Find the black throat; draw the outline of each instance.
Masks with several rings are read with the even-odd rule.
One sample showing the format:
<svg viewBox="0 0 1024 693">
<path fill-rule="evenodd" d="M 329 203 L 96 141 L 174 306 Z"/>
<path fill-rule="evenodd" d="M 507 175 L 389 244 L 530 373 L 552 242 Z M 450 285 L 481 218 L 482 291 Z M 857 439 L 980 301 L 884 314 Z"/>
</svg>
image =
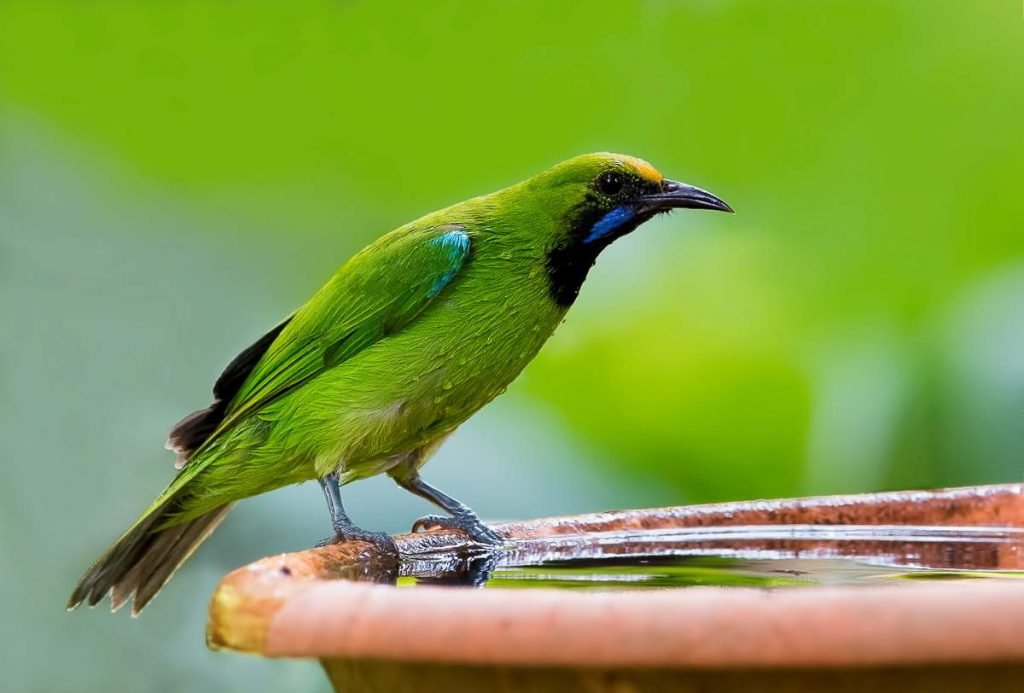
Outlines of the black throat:
<svg viewBox="0 0 1024 693">
<path fill-rule="evenodd" d="M 612 233 L 588 243 L 584 241 L 591 233 L 595 224 L 609 211 L 600 207 L 592 200 L 588 200 L 570 216 L 570 230 L 565 240 L 548 251 L 546 266 L 550 295 L 557 305 L 563 308 L 569 308 L 576 299 L 590 269 L 595 263 L 599 254 L 615 240 L 631 232 L 652 217 L 654 213 L 639 214 Z"/>
<path fill-rule="evenodd" d="M 550 296 L 562 308 L 569 308 L 576 299 L 590 269 L 594 264 L 604 244 L 600 242 L 585 245 L 578 241 L 573 241 L 557 246 L 547 253 L 546 267 Z"/>
</svg>

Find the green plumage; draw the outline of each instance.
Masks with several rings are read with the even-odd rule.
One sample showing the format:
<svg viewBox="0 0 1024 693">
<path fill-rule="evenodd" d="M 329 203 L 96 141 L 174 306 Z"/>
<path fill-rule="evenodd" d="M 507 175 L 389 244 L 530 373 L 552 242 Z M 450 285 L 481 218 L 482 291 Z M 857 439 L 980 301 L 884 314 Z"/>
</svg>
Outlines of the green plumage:
<svg viewBox="0 0 1024 693">
<path fill-rule="evenodd" d="M 134 610 L 140 610 L 237 500 L 285 486 L 335 473 L 342 484 L 384 472 L 400 477 L 412 475 L 447 435 L 506 388 L 536 354 L 561 321 L 600 249 L 663 209 L 640 212 L 598 242 L 585 241 L 608 212 L 660 191 L 666 182 L 650 165 L 629 157 L 603 154 L 578 157 L 510 188 L 442 209 L 385 235 L 348 260 L 324 286 L 280 327 L 237 359 L 214 388 L 219 402 L 183 421 L 170 435 L 184 468 L 138 522 L 84 575 L 69 604 L 95 603 L 111 590 L 115 607 L 135 594 Z M 622 190 L 610 195 L 599 179 L 610 171 L 625 180 Z"/>
</svg>

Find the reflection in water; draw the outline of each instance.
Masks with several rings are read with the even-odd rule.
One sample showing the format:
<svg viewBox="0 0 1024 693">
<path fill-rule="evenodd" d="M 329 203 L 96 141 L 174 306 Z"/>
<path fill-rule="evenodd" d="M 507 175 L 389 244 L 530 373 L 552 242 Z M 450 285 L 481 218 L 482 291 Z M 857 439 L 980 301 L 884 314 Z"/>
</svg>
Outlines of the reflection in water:
<svg viewBox="0 0 1024 693">
<path fill-rule="evenodd" d="M 403 556 L 398 584 L 438 584 L 480 587 L 553 587 L 577 589 L 621 589 L 683 587 L 700 585 L 778 587 L 838 584 L 876 584 L 902 579 L 1024 578 L 1024 530 L 998 527 L 831 526 L 791 525 L 701 528 L 670 532 L 649 531 L 549 537 L 519 542 L 504 552 L 476 553 L 445 551 Z"/>
<path fill-rule="evenodd" d="M 503 563 L 504 556 L 499 552 L 489 552 L 484 554 L 461 557 L 457 556 L 441 570 L 436 570 L 437 566 L 432 567 L 425 565 L 420 566 L 426 570 L 414 574 L 416 584 L 431 584 L 482 587 L 488 584 L 492 580 L 492 575 Z M 406 575 L 404 568 L 401 575 Z"/>
</svg>

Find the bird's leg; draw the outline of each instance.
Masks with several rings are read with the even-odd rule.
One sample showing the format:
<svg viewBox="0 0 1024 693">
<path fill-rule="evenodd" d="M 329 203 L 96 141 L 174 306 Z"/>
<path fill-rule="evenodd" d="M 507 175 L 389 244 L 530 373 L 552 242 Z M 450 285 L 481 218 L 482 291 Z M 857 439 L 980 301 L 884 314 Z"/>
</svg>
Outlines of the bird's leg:
<svg viewBox="0 0 1024 693">
<path fill-rule="evenodd" d="M 493 546 L 503 544 L 503 539 L 497 533 L 485 526 L 477 515 L 469 507 L 422 480 L 416 471 L 406 475 L 393 475 L 394 480 L 403 488 L 429 501 L 449 513 L 452 517 L 437 515 L 428 515 L 417 520 L 412 527 L 413 532 L 435 526 L 461 530 L 478 543 Z"/>
<path fill-rule="evenodd" d="M 382 532 L 373 532 L 362 529 L 353 524 L 346 514 L 342 504 L 338 480 L 335 472 L 319 479 L 331 517 L 332 526 L 334 535 L 318 543 L 317 547 L 349 540 L 365 541 L 373 544 L 384 553 L 398 555 L 397 547 L 393 539 L 389 534 Z"/>
</svg>

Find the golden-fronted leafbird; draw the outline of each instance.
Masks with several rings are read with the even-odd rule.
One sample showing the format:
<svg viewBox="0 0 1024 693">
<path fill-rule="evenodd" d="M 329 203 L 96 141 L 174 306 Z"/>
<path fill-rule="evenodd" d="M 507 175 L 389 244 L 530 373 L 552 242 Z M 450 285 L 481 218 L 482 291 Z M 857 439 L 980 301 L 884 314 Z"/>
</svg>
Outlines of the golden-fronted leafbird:
<svg viewBox="0 0 1024 693">
<path fill-rule="evenodd" d="M 114 609 L 134 596 L 133 613 L 142 609 L 238 500 L 294 483 L 317 479 L 323 488 L 336 539 L 364 539 L 394 550 L 390 536 L 361 530 L 348 520 L 338 487 L 385 472 L 402 487 L 440 507 L 449 515 L 423 517 L 413 528 L 435 525 L 463 530 L 476 542 L 491 544 L 501 541 L 468 507 L 423 481 L 418 470 L 460 424 L 506 389 L 560 324 L 601 250 L 655 216 L 679 208 L 732 211 L 726 203 L 708 191 L 667 179 L 642 159 L 612 154 L 591 154 L 571 159 L 509 188 L 437 211 L 388 233 L 355 255 L 305 304 L 231 361 L 213 387 L 214 403 L 186 417 L 172 429 L 167 443 L 177 454 L 178 475 L 145 512 L 83 575 L 68 604 L 96 603 L 109 593 Z"/>
</svg>

